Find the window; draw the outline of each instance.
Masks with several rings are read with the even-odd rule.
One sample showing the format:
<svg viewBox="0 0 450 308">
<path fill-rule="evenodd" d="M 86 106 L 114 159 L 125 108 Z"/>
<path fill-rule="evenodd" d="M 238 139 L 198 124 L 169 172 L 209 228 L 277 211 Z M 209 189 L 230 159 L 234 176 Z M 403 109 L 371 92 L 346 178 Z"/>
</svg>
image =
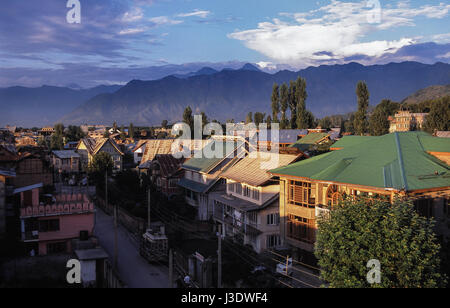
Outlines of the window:
<svg viewBox="0 0 450 308">
<path fill-rule="evenodd" d="M 236 184 L 236 193 L 238 194 L 242 194 L 242 188 L 241 184 L 237 183 Z"/>
<path fill-rule="evenodd" d="M 252 198 L 256 200 L 260 200 L 260 193 L 258 189 L 254 189 L 253 192 L 253 196 Z"/>
<path fill-rule="evenodd" d="M 243 195 L 246 197 L 250 197 L 250 194 L 251 190 L 248 186 L 244 186 L 243 191 Z"/>
<path fill-rule="evenodd" d="M 287 230 L 287 236 L 297 240 L 306 242 L 311 243 L 315 243 L 315 220 L 292 215 L 288 215 Z"/>
<path fill-rule="evenodd" d="M 58 231 L 60 230 L 60 226 L 59 219 L 52 219 L 50 220 L 40 220 L 39 223 L 39 232 L 51 232 Z"/>
<path fill-rule="evenodd" d="M 327 192 L 327 199 L 326 199 L 328 207 L 333 207 L 337 205 L 342 199 L 342 197 L 338 190 L 338 186 L 336 185 L 332 185 L 328 187 Z"/>
<path fill-rule="evenodd" d="M 234 192 L 235 190 L 235 183 L 228 183 L 227 185 L 229 193 L 230 192 Z"/>
<path fill-rule="evenodd" d="M 249 224 L 256 225 L 258 222 L 257 216 L 257 212 L 248 212 L 247 216 Z"/>
<path fill-rule="evenodd" d="M 280 220 L 279 218 L 279 214 L 277 213 L 267 214 L 267 221 L 266 219 L 267 225 L 275 225 L 273 226 L 279 225 Z"/>
<path fill-rule="evenodd" d="M 315 208 L 315 186 L 310 183 L 306 182 L 293 181 L 289 181 L 288 192 L 288 202 L 291 204 L 297 205 L 310 208 Z"/>
<path fill-rule="evenodd" d="M 273 234 L 275 235 L 267 235 L 267 240 L 266 244 L 267 248 L 273 248 L 281 245 L 281 240 L 279 235 Z"/>
<path fill-rule="evenodd" d="M 52 254 L 66 252 L 67 250 L 66 242 L 60 242 L 56 243 L 51 243 L 47 244 L 47 254 Z"/>
</svg>

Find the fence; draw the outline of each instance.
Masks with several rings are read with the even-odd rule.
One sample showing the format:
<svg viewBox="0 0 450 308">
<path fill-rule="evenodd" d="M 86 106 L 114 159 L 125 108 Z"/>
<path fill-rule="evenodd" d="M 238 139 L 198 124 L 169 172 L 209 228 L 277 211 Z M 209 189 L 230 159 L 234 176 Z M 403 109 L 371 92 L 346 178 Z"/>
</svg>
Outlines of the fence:
<svg viewBox="0 0 450 308">
<path fill-rule="evenodd" d="M 130 232 L 139 237 L 141 234 L 145 233 L 146 227 L 146 222 L 144 219 L 134 216 L 122 208 L 118 207 L 117 212 L 118 216 L 118 222 L 123 226 Z M 97 197 L 96 207 L 97 206 L 99 207 L 109 215 L 114 215 L 114 206 L 108 202 L 107 206 L 102 198 Z"/>
<path fill-rule="evenodd" d="M 124 282 L 120 279 L 118 274 L 108 260 L 105 260 L 104 265 L 104 274 L 103 287 L 108 288 L 125 288 L 127 287 Z"/>
</svg>

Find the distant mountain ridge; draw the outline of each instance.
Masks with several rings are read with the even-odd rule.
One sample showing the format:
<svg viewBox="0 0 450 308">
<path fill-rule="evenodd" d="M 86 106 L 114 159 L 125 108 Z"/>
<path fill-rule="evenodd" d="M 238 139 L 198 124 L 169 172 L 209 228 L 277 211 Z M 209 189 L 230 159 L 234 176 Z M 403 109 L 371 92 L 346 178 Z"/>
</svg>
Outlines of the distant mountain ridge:
<svg viewBox="0 0 450 308">
<path fill-rule="evenodd" d="M 422 89 L 409 96 L 402 101 L 402 103 L 410 104 L 414 104 L 422 102 L 428 100 L 436 99 L 447 96 L 450 96 L 450 84 L 445 85 L 431 86 L 424 89 Z"/>
<path fill-rule="evenodd" d="M 311 67 L 295 72 L 284 70 L 271 75 L 246 65 L 242 69 L 213 72 L 182 78 L 170 76 L 157 80 L 147 81 L 133 80 L 113 93 L 106 93 L 97 95 L 61 119 L 64 123 L 111 123 L 115 121 L 121 124 L 133 123 L 139 125 L 159 125 L 162 120 L 177 121 L 181 119 L 184 108 L 189 105 L 196 112 L 205 111 L 210 118 L 224 121 L 228 119 L 243 120 L 248 112 L 260 111 L 270 113 L 270 99 L 273 83 L 286 83 L 300 76 L 306 78 L 308 95 L 306 107 L 319 117 L 332 114 L 344 114 L 356 109 L 356 99 L 355 88 L 358 81 L 363 79 L 368 85 L 371 105 L 375 105 L 385 98 L 399 101 L 418 90 L 434 85 L 445 85 L 450 83 L 450 65 L 441 62 L 431 65 L 414 62 L 404 62 L 381 65 L 365 66 L 355 63 L 341 65 L 324 65 L 317 67 Z"/>
<path fill-rule="evenodd" d="M 4 126 L 10 124 L 26 127 L 52 125 L 60 118 L 69 113 L 85 101 L 101 93 L 109 93 L 118 90 L 121 86 L 116 85 L 108 86 L 99 86 L 88 89 L 74 89 L 66 87 L 45 86 L 45 85 L 37 88 L 28 88 L 19 86 L 6 88 L 0 88 L 0 126 Z"/>
</svg>

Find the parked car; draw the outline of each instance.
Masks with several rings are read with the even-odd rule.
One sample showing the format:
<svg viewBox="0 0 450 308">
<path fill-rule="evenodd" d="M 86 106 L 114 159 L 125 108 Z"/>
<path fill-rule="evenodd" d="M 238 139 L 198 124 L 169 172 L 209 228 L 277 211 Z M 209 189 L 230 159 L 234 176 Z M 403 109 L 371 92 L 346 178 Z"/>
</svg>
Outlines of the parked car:
<svg viewBox="0 0 450 308">
<path fill-rule="evenodd" d="M 291 276 L 293 274 L 292 263 L 292 258 L 288 258 L 286 263 L 278 263 L 276 266 L 276 273 L 278 274 Z"/>
</svg>

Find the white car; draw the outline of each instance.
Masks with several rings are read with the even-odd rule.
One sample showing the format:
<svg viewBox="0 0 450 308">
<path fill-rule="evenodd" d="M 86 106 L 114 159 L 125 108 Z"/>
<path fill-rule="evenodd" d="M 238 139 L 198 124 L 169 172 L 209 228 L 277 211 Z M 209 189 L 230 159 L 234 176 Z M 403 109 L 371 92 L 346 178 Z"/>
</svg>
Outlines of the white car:
<svg viewBox="0 0 450 308">
<path fill-rule="evenodd" d="M 276 273 L 283 275 L 287 275 L 290 276 L 293 274 L 292 263 L 292 258 L 290 258 L 287 260 L 287 264 L 285 263 L 278 263 L 276 266 Z"/>
</svg>

